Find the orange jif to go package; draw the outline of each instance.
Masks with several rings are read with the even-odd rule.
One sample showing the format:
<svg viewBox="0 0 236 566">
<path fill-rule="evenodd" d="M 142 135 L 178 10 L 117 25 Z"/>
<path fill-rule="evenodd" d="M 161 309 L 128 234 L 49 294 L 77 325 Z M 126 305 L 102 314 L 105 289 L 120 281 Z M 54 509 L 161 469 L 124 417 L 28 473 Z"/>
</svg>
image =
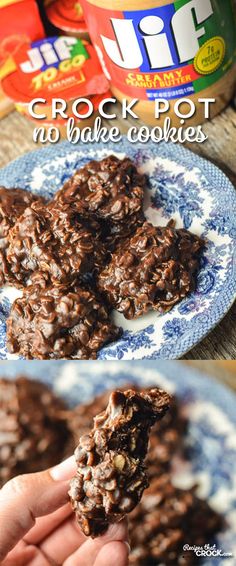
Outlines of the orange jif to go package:
<svg viewBox="0 0 236 566">
<path fill-rule="evenodd" d="M 0 119 L 14 109 L 14 104 L 3 92 L 1 84 L 2 79 L 8 74 L 12 67 L 13 63 L 12 58 L 19 47 L 24 43 L 29 40 L 33 41 L 38 39 L 42 39 L 45 35 L 43 25 L 41 21 L 37 4 L 35 0 L 0 0 L 0 83 Z"/>
<path fill-rule="evenodd" d="M 90 99 L 93 104 L 94 111 L 90 119 L 91 125 L 95 119 L 96 111 L 101 100 L 109 95 L 109 86 L 108 81 L 102 71 L 95 49 L 87 41 L 67 36 L 61 36 L 42 39 L 32 43 L 28 41 L 22 44 L 14 54 L 12 68 L 2 82 L 3 90 L 14 102 L 17 110 L 32 120 L 32 115 L 29 111 L 29 105 L 35 98 L 44 100 L 43 107 L 41 103 L 34 103 L 34 113 L 40 117 L 33 117 L 39 125 L 49 126 L 54 125 L 62 131 L 67 121 L 66 119 L 52 117 L 51 107 L 52 99 L 59 98 L 66 102 L 67 108 L 67 116 L 72 115 L 72 105 L 75 100 L 84 98 Z M 75 123 L 80 127 L 88 126 L 88 121 L 83 117 Z M 85 106 L 84 114 L 88 111 Z M 83 107 L 80 112 L 83 116 Z M 45 119 L 40 119 L 43 114 Z"/>
</svg>

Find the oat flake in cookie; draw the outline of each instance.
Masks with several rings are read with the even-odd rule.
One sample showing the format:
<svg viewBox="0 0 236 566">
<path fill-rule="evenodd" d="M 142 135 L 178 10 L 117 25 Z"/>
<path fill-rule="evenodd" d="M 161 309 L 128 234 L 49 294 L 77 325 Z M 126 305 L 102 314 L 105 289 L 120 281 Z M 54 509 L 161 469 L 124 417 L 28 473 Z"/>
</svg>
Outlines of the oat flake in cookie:
<svg viewBox="0 0 236 566">
<path fill-rule="evenodd" d="M 69 493 L 73 507 L 82 531 L 88 536 L 96 537 L 104 533 L 110 524 L 119 521 L 137 505 L 141 498 L 143 491 L 148 485 L 147 471 L 144 461 L 147 452 L 150 428 L 155 422 L 163 417 L 169 407 L 170 399 L 169 394 L 156 388 L 145 392 L 137 393 L 131 389 L 126 391 L 115 391 L 110 396 L 107 409 L 94 418 L 94 427 L 90 433 L 81 437 L 79 444 L 75 451 L 75 457 L 78 468 L 76 476 L 72 479 Z"/>
<path fill-rule="evenodd" d="M 19 354 L 29 359 L 57 359 L 61 358 L 70 359 L 95 359 L 98 351 L 104 344 L 119 337 L 120 331 L 111 323 L 108 310 L 94 293 L 77 285 L 70 287 L 60 286 L 43 289 L 36 285 L 25 290 L 23 296 L 14 301 L 7 323 L 7 344 L 10 352 Z"/>
<path fill-rule="evenodd" d="M 98 287 L 112 307 L 123 313 L 127 319 L 135 318 L 145 313 L 151 308 L 160 312 L 166 312 L 195 288 L 196 273 L 200 265 L 200 258 L 204 243 L 200 238 L 184 229 L 175 229 L 171 223 L 166 227 L 155 227 L 145 221 L 142 227 L 138 228 L 132 238 L 125 241 L 122 246 L 113 253 L 110 263 L 100 274 L 98 280 Z"/>
</svg>

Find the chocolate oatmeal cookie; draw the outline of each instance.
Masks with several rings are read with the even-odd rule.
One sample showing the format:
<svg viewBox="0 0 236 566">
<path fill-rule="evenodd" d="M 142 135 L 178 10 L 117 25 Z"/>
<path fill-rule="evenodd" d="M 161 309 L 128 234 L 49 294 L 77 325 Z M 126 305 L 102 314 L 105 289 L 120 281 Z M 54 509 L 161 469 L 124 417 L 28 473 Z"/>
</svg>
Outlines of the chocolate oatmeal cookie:
<svg viewBox="0 0 236 566">
<path fill-rule="evenodd" d="M 127 319 L 135 318 L 145 313 L 151 308 L 160 312 L 166 312 L 195 288 L 196 280 L 196 274 L 200 264 L 200 257 L 204 242 L 197 236 L 183 229 L 175 229 L 172 224 L 165 227 L 156 227 L 146 222 L 135 233 L 131 239 L 127 239 L 121 247 L 113 254 L 110 262 L 98 277 L 98 290 L 103 293 L 110 305 L 124 314 Z"/>
<path fill-rule="evenodd" d="M 149 447 L 146 459 L 149 478 L 156 477 L 162 473 L 170 470 L 173 457 L 178 454 L 183 452 L 183 444 L 187 428 L 187 421 L 183 414 L 177 398 L 171 397 L 169 409 L 161 420 L 157 421 L 152 427 L 149 438 Z M 93 420 L 96 415 L 105 410 L 112 392 L 111 390 L 107 390 L 88 403 L 80 404 L 66 414 L 68 427 L 71 433 L 67 450 L 67 454 L 70 455 L 78 444 L 81 436 L 89 433 L 93 425 Z M 131 388 L 137 392 L 140 392 L 140 388 L 133 384 L 127 384 L 119 390 L 123 391 Z M 142 389 L 143 392 L 148 392 L 149 389 Z"/>
<path fill-rule="evenodd" d="M 88 212 L 101 220 L 105 220 L 108 229 L 108 233 L 113 230 L 122 235 L 123 228 L 131 230 L 132 226 L 139 221 L 140 217 L 144 218 L 142 212 L 144 193 L 144 188 L 147 183 L 145 175 L 139 174 L 134 163 L 127 157 L 121 160 L 111 154 L 100 161 L 91 161 L 75 173 L 56 195 L 55 200 L 63 204 L 72 204 L 76 206 L 79 211 L 83 210 Z"/>
<path fill-rule="evenodd" d="M 147 451 L 150 428 L 155 422 L 163 417 L 169 406 L 170 398 L 168 394 L 156 388 L 143 392 L 137 393 L 131 389 L 126 391 L 114 391 L 110 396 L 107 409 L 94 418 L 94 426 L 90 433 L 82 436 L 75 452 L 75 456 L 78 468 L 76 476 L 72 479 L 69 493 L 73 507 L 82 530 L 87 536 L 95 537 L 104 533 L 107 529 L 110 523 L 119 521 L 137 505 L 148 482 L 146 468 L 144 461 Z"/>
<path fill-rule="evenodd" d="M 2 286 L 6 283 L 11 283 L 12 279 L 10 266 L 6 259 L 6 251 L 8 247 L 8 237 L 9 231 L 14 225 L 17 220 L 22 214 L 27 207 L 31 205 L 31 203 L 37 200 L 37 197 L 28 191 L 17 188 L 8 189 L 4 187 L 0 187 L 0 286 Z"/>
<path fill-rule="evenodd" d="M 92 291 L 84 289 L 77 285 L 71 288 L 60 286 L 43 289 L 36 285 L 26 289 L 22 297 L 17 299 L 13 304 L 7 323 L 7 344 L 10 352 L 19 354 L 29 359 L 56 359 L 60 358 L 71 359 L 95 359 L 98 351 L 104 344 L 118 338 L 120 330 L 111 323 L 108 310 Z"/>
<path fill-rule="evenodd" d="M 43 287 L 46 284 L 59 285 L 63 283 L 69 284 L 69 282 L 100 267 L 103 263 L 106 255 L 104 248 L 100 241 L 100 227 L 95 220 L 90 222 L 85 218 L 77 213 L 72 207 L 66 206 L 62 207 L 57 203 L 49 203 L 46 207 L 42 203 L 36 202 L 26 209 L 9 233 L 9 246 L 7 252 L 7 258 L 17 285 L 24 286 L 33 281 L 32 277 L 35 272 L 38 285 L 41 277 Z"/>
<path fill-rule="evenodd" d="M 65 446 L 68 441 L 69 433 L 65 420 L 61 420 L 60 413 L 65 410 L 64 403 L 53 395 L 50 389 L 43 384 L 20 376 L 14 381 L 1 378 L 0 383 L 0 485 L 18 474 L 40 471 L 56 464 L 62 459 Z"/>
<path fill-rule="evenodd" d="M 183 443 L 187 427 L 187 420 L 182 414 L 181 408 L 177 399 L 173 397 L 170 401 L 170 407 L 162 419 L 156 422 L 151 430 L 149 438 L 149 449 L 145 460 L 150 486 L 144 491 L 141 501 L 129 515 L 129 526 L 131 546 L 130 563 L 134 566 L 157 566 L 161 564 L 168 566 L 192 566 L 199 562 L 195 554 L 184 552 L 182 546 L 187 542 L 193 546 L 198 540 L 201 545 L 210 543 L 212 538 L 223 526 L 223 522 L 220 516 L 211 509 L 207 502 L 198 498 L 194 488 L 185 490 L 176 488 L 173 483 L 170 475 L 173 459 L 179 453 L 183 456 Z M 68 456 L 70 454 L 74 445 L 79 442 L 80 435 L 89 435 L 94 416 L 104 410 L 109 400 L 112 391 L 106 391 L 89 403 L 79 405 L 67 413 L 68 426 L 73 435 L 73 441 L 70 437 L 67 449 Z M 126 386 L 124 390 L 130 387 L 134 388 L 134 384 Z M 135 385 L 135 391 L 141 391 Z"/>
</svg>

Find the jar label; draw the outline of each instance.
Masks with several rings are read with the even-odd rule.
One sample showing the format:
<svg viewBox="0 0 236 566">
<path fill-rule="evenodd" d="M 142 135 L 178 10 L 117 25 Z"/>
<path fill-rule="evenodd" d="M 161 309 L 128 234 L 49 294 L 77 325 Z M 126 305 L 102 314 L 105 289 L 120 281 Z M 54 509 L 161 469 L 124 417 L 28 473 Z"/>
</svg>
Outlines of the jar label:
<svg viewBox="0 0 236 566">
<path fill-rule="evenodd" d="M 232 0 L 179 0 L 167 5 L 141 10 L 126 11 L 113 10 L 92 5 L 88 0 L 81 0 L 90 33 L 105 73 L 112 85 L 130 97 L 153 101 L 157 98 L 175 99 L 192 95 L 210 87 L 226 74 L 236 60 L 236 37 L 234 11 Z"/>
</svg>

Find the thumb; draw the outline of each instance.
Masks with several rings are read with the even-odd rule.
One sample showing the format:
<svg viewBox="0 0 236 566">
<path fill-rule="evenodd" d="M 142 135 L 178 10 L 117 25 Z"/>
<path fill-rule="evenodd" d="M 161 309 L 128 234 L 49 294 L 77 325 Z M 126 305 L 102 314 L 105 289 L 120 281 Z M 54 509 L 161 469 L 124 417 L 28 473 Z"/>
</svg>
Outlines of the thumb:
<svg viewBox="0 0 236 566">
<path fill-rule="evenodd" d="M 37 517 L 43 516 L 53 512 L 65 504 L 68 500 L 68 495 L 69 481 L 75 472 L 75 464 L 73 456 L 56 467 L 46 471 L 32 474 L 21 475 L 9 481 L 0 491 L 0 560 L 2 560 L 15 545 L 26 533 L 34 524 Z"/>
</svg>

